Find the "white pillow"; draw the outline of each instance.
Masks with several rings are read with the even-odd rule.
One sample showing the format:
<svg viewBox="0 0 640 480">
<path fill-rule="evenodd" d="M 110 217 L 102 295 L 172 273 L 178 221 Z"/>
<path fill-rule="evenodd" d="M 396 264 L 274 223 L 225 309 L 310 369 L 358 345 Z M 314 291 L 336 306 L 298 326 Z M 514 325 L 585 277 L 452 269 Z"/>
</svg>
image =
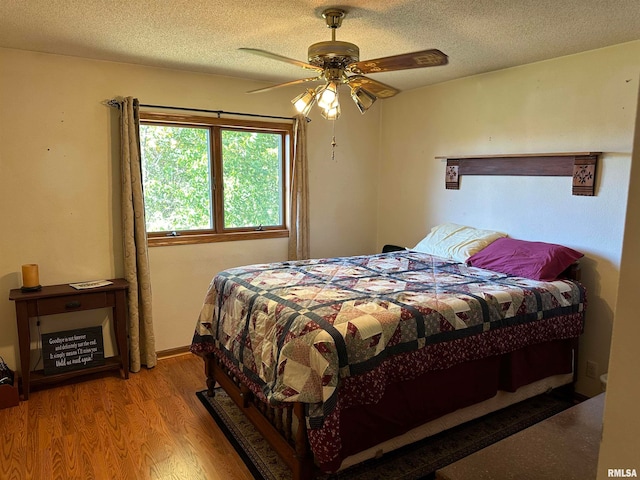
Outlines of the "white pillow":
<svg viewBox="0 0 640 480">
<path fill-rule="evenodd" d="M 429 234 L 414 247 L 413 250 L 424 253 L 455 260 L 464 264 L 469 257 L 486 247 L 494 241 L 507 235 L 503 233 L 495 231 L 478 229 L 472 227 L 449 223 L 445 223 L 432 228 Z"/>
</svg>

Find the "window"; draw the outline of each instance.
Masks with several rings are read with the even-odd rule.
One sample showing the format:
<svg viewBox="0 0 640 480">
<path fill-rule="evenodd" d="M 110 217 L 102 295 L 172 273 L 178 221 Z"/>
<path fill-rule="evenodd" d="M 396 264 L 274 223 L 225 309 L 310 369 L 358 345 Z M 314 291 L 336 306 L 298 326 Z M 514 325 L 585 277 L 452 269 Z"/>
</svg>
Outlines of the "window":
<svg viewBox="0 0 640 480">
<path fill-rule="evenodd" d="M 280 237 L 289 236 L 285 220 L 286 216 L 289 166 L 292 155 L 292 124 L 175 115 L 141 112 L 140 139 L 146 224 L 150 246 Z"/>
</svg>

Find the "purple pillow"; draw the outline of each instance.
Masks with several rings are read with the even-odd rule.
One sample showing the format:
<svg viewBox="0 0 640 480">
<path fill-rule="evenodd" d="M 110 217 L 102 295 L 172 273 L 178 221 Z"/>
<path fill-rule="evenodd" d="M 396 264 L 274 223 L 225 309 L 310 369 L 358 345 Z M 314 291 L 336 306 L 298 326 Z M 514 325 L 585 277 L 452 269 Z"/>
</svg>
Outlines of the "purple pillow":
<svg viewBox="0 0 640 480">
<path fill-rule="evenodd" d="M 567 268 L 578 259 L 584 257 L 582 253 L 561 245 L 512 239 L 513 238 L 500 238 L 470 257 L 467 263 L 472 266 L 521 277 L 543 281 L 553 281 Z"/>
</svg>

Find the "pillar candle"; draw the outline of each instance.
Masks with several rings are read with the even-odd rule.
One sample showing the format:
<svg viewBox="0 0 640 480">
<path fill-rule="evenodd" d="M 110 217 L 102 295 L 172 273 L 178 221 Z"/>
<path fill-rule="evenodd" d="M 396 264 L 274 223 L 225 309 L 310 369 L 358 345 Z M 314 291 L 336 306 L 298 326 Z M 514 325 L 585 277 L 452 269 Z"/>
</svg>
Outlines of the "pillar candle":
<svg viewBox="0 0 640 480">
<path fill-rule="evenodd" d="M 39 286 L 39 272 L 37 264 L 26 264 L 22 266 L 23 287 L 34 287 Z"/>
</svg>

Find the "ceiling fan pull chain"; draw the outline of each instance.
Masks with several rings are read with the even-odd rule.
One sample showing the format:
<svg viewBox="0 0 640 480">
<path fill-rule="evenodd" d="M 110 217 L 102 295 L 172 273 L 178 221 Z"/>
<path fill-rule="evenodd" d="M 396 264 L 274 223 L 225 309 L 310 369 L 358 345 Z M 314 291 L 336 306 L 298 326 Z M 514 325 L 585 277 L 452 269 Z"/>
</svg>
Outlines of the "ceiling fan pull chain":
<svg viewBox="0 0 640 480">
<path fill-rule="evenodd" d="M 332 134 L 333 134 L 331 143 L 332 149 L 332 161 L 335 161 L 335 148 L 337 144 L 335 138 L 335 125 L 336 121 L 334 118 L 333 123 L 333 130 Z"/>
</svg>

